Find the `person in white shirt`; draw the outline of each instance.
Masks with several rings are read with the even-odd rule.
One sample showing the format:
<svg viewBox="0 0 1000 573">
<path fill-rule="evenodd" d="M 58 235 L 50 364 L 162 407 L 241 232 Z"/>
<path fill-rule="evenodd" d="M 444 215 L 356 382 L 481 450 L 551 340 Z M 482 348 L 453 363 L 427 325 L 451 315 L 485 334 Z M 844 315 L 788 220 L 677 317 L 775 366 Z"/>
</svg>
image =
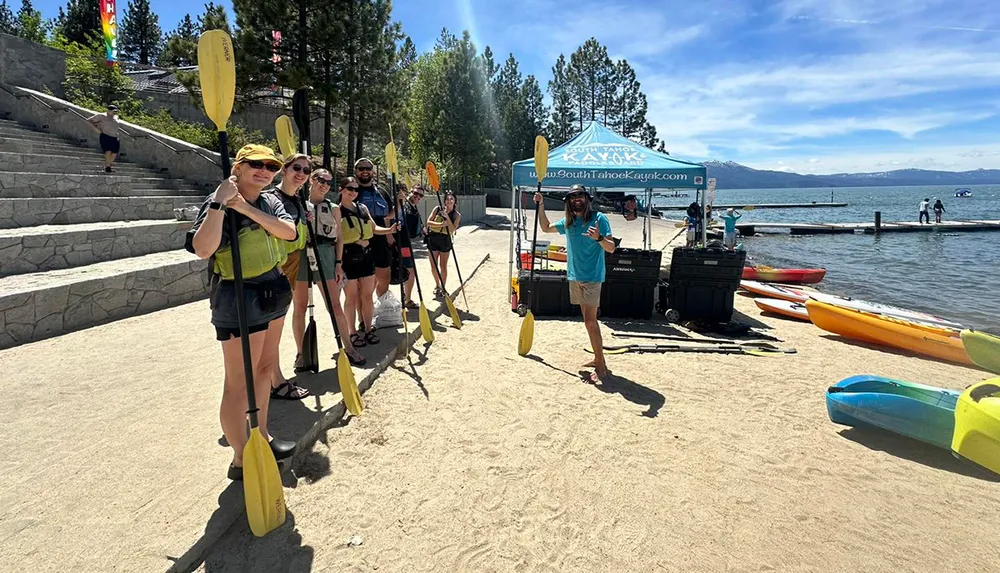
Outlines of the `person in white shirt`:
<svg viewBox="0 0 1000 573">
<path fill-rule="evenodd" d="M 105 114 L 97 114 L 91 117 L 87 120 L 92 126 L 100 132 L 100 144 L 105 160 L 104 171 L 108 173 L 113 172 L 113 165 L 120 152 L 119 125 L 117 117 L 118 111 L 118 107 L 114 105 L 109 105 Z"/>
<path fill-rule="evenodd" d="M 930 223 L 929 212 L 930 200 L 926 197 L 919 205 L 919 220 L 920 224 L 924 223 L 925 219 L 928 224 Z"/>
</svg>

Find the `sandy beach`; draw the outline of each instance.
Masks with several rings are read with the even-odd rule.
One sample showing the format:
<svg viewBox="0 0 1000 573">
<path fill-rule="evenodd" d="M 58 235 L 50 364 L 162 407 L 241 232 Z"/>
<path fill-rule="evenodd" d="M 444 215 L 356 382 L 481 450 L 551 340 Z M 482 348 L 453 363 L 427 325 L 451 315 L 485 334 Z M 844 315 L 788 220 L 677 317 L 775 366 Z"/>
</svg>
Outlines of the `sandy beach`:
<svg viewBox="0 0 1000 573">
<path fill-rule="evenodd" d="M 518 357 L 515 344 L 521 319 L 511 311 L 503 287 L 507 274 L 507 231 L 480 228 L 477 239 L 495 235 L 496 250 L 468 287 L 470 312 L 462 330 L 443 332 L 427 351 L 421 347 L 389 368 L 365 395 L 366 413 L 326 432 L 295 468 L 299 478 L 287 491 L 289 523 L 262 540 L 252 537 L 241 519 L 211 551 L 199 571 L 721 571 L 870 572 L 991 571 L 1000 567 L 1000 542 L 991 533 L 1000 527 L 1000 484 L 995 476 L 956 461 L 948 452 L 882 432 L 841 427 L 827 420 L 824 389 L 846 376 L 868 373 L 958 389 L 988 377 L 985 372 L 848 342 L 805 323 L 762 316 L 749 298 L 737 295 L 737 317 L 797 348 L 797 354 L 777 357 L 676 354 L 630 354 L 608 357 L 614 376 L 597 387 L 580 379 L 586 336 L 580 319 L 538 319 L 531 356 Z M 613 331 L 677 332 L 666 323 L 608 321 L 602 325 L 606 344 L 622 344 Z M 673 236 L 672 224 L 657 223 L 657 246 Z M 626 246 L 638 246 L 637 225 L 629 225 Z M 611 221 L 618 232 L 623 226 L 618 216 Z"/>
</svg>

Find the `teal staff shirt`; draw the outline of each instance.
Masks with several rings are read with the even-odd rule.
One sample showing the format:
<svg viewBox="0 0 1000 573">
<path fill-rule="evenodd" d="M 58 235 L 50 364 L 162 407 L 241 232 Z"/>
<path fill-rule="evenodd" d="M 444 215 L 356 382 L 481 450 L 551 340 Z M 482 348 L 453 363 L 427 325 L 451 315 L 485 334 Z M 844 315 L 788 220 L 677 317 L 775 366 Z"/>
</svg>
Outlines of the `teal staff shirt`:
<svg viewBox="0 0 1000 573">
<path fill-rule="evenodd" d="M 595 211 L 587 222 L 583 222 L 579 218 L 575 218 L 573 224 L 567 229 L 565 217 L 553 224 L 559 233 L 567 236 L 567 254 L 568 280 L 583 282 L 605 282 L 605 252 L 598 242 L 587 235 L 587 231 L 590 226 L 596 226 L 600 234 L 606 238 L 610 236 L 612 232 L 610 222 L 605 214 Z"/>
</svg>

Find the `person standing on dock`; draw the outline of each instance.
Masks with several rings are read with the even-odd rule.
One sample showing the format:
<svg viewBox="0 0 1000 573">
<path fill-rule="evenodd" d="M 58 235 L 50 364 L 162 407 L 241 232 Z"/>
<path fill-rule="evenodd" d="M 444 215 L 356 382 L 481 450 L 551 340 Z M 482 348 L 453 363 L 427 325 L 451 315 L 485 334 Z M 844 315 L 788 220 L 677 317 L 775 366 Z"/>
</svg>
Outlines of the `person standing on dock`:
<svg viewBox="0 0 1000 573">
<path fill-rule="evenodd" d="M 728 208 L 722 218 L 725 226 L 724 231 L 724 246 L 730 250 L 735 250 L 736 244 L 736 223 L 743 215 L 737 212 L 736 212 L 734 208 Z"/>
<path fill-rule="evenodd" d="M 605 361 L 602 336 L 597 316 L 600 303 L 602 286 L 605 279 L 605 253 L 612 253 L 616 247 L 609 219 L 605 214 L 592 209 L 592 196 L 583 185 L 574 184 L 564 198 L 565 216 L 552 224 L 546 214 L 541 193 L 535 193 L 534 201 L 537 205 L 538 228 L 547 233 L 559 233 L 566 236 L 567 263 L 570 303 L 580 305 L 595 359 L 583 365 L 587 368 L 594 368 L 594 372 L 589 375 L 589 381 L 595 384 L 610 374 Z"/>
<path fill-rule="evenodd" d="M 933 210 L 935 214 L 935 223 L 942 223 L 942 215 L 945 210 L 942 201 L 939 199 L 935 198 L 935 202 L 933 206 Z"/>
<path fill-rule="evenodd" d="M 930 201 L 929 198 L 925 198 L 919 205 L 919 223 L 922 224 L 924 223 L 925 219 L 928 224 L 930 223 L 929 212 Z"/>
</svg>

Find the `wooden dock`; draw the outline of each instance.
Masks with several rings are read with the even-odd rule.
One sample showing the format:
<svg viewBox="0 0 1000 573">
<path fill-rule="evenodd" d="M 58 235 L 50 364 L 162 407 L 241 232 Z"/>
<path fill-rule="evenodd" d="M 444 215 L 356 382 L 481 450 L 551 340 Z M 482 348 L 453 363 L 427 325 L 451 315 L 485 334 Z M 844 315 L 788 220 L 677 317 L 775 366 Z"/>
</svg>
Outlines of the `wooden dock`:
<svg viewBox="0 0 1000 573">
<path fill-rule="evenodd" d="M 848 206 L 848 203 L 830 202 L 812 202 L 808 203 L 786 203 L 754 204 L 754 209 L 773 209 L 796 208 L 817 208 L 844 207 Z M 713 205 L 713 212 L 718 213 L 726 209 L 731 208 L 742 210 L 750 203 L 728 205 L 718 204 Z M 662 211 L 675 210 L 686 210 L 688 205 L 665 205 L 667 206 L 654 205 L 655 208 Z"/>
<path fill-rule="evenodd" d="M 749 223 L 736 225 L 742 236 L 752 236 L 763 230 L 786 231 L 793 235 L 838 234 L 853 234 L 859 232 L 866 234 L 876 234 L 876 223 L 845 223 L 825 224 L 803 223 Z M 939 232 L 1000 231 L 1000 220 L 969 220 L 965 221 L 951 221 L 940 223 L 922 224 L 918 222 L 882 222 L 878 230 L 879 233 L 899 232 Z M 721 228 L 723 225 L 713 225 L 712 228 Z"/>
</svg>

